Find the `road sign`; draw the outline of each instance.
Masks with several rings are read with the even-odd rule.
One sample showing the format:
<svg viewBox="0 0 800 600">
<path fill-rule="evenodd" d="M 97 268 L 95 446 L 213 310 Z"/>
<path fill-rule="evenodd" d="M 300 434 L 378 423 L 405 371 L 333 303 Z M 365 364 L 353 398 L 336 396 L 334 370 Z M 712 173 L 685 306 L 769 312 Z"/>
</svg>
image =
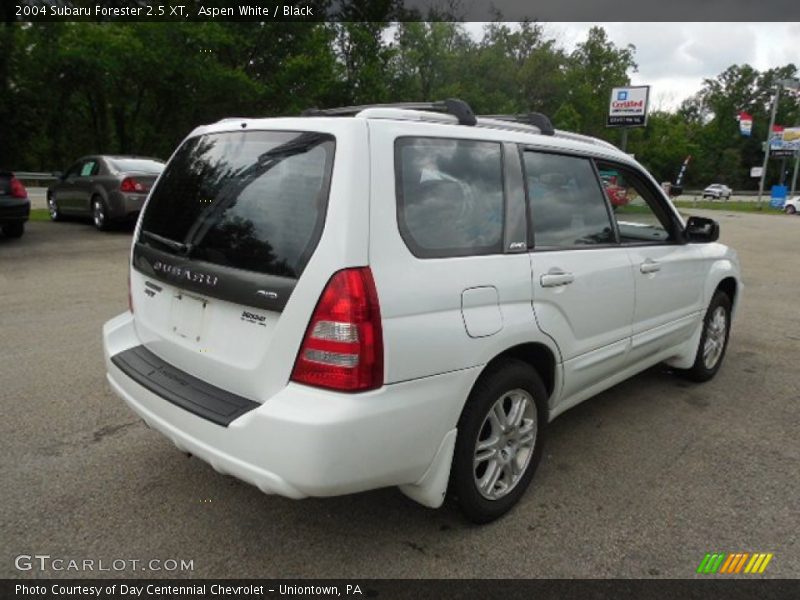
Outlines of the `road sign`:
<svg viewBox="0 0 800 600">
<path fill-rule="evenodd" d="M 607 120 L 607 127 L 637 127 L 646 125 L 649 95 L 649 86 L 634 86 L 632 87 L 618 87 L 612 89 Z"/>
</svg>

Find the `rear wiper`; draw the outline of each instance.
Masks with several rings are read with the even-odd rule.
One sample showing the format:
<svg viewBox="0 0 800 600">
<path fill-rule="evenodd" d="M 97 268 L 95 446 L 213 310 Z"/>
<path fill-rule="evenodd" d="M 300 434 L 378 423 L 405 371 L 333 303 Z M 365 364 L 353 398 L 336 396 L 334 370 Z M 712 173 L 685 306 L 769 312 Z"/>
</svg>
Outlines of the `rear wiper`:
<svg viewBox="0 0 800 600">
<path fill-rule="evenodd" d="M 173 240 L 145 230 L 141 230 L 141 235 L 153 240 L 184 254 L 188 255 L 192 248 L 192 244 L 187 244 Z"/>
</svg>

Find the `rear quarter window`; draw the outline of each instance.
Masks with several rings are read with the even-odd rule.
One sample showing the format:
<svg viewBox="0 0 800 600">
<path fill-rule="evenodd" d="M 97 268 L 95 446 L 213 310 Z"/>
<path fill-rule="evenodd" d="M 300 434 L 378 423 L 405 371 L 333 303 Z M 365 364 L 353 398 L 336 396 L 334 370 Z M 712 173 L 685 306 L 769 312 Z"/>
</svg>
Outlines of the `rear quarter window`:
<svg viewBox="0 0 800 600">
<path fill-rule="evenodd" d="M 500 143 L 468 140 L 434 138 L 406 137 L 395 141 L 395 164 L 398 226 L 405 243 L 414 255 L 423 258 L 478 255 L 502 252 L 504 203 L 502 149 Z"/>
</svg>

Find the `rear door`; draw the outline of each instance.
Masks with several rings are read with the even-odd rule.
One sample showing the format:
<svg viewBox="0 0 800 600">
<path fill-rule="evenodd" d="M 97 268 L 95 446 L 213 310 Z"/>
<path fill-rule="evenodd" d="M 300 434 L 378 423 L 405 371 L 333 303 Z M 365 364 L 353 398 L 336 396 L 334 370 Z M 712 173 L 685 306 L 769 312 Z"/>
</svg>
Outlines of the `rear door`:
<svg viewBox="0 0 800 600">
<path fill-rule="evenodd" d="M 561 397 L 567 406 L 591 394 L 591 388 L 626 366 L 634 307 L 634 285 L 628 252 L 619 245 L 601 182 L 590 158 L 525 149 L 523 156 L 533 237 L 532 266 L 534 311 L 539 327 L 553 338 L 559 347 L 564 365 L 564 384 Z"/>
<path fill-rule="evenodd" d="M 365 135 L 350 128 L 327 127 L 329 131 L 243 129 L 216 132 L 190 137 L 173 156 L 150 196 L 139 223 L 133 249 L 132 292 L 137 333 L 147 348 L 165 361 L 209 383 L 260 402 L 286 385 L 302 336 L 324 285 L 336 269 L 366 262 L 366 179 L 358 176 L 352 164 L 366 159 Z M 358 216 L 348 219 L 341 214 L 354 209 Z M 334 161 L 334 153 L 343 152 L 345 159 Z M 313 120 L 304 120 L 300 127 L 314 126 Z M 340 225 L 325 224 L 332 218 Z"/>
<path fill-rule="evenodd" d="M 525 244 L 524 199 L 517 146 L 502 142 L 502 132 L 452 125 L 370 120 L 372 201 L 370 213 L 370 260 L 381 305 L 387 384 L 478 366 L 513 345 L 531 341 L 537 333 L 530 305 L 530 267 Z M 445 410 L 445 406 L 431 406 L 431 410 Z"/>
</svg>

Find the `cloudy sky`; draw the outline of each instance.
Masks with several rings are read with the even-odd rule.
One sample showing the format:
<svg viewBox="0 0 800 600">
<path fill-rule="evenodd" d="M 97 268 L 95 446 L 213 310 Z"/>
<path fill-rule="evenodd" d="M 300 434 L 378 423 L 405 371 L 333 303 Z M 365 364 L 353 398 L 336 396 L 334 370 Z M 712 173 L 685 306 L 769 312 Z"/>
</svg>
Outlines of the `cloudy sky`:
<svg viewBox="0 0 800 600">
<path fill-rule="evenodd" d="M 732 64 L 747 63 L 761 70 L 792 63 L 800 67 L 800 23 L 596 23 L 604 27 L 615 44 L 621 46 L 632 44 L 636 47 L 636 61 L 639 66 L 638 73 L 632 74 L 632 83 L 651 85 L 651 107 L 669 110 L 678 106 L 682 100 L 699 90 L 704 78 L 714 77 Z M 560 45 L 569 50 L 585 38 L 587 32 L 595 23 L 544 23 L 547 33 L 559 41 Z M 479 23 L 469 23 L 476 33 L 482 28 Z"/>
</svg>

